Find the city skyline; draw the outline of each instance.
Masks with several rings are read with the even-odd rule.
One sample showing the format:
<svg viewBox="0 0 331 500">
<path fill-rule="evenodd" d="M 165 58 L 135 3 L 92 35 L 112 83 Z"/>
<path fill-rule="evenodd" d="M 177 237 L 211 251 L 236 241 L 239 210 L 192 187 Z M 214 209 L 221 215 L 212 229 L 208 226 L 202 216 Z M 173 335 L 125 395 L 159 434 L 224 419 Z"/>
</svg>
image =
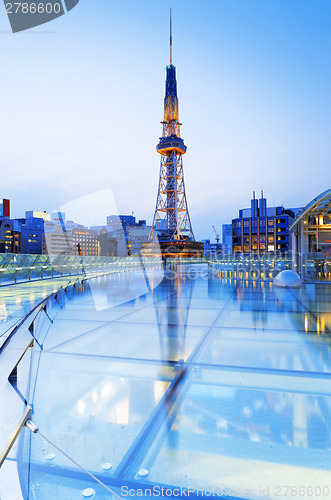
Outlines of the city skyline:
<svg viewBox="0 0 331 500">
<path fill-rule="evenodd" d="M 226 1 L 209 1 L 202 10 L 197 2 L 182 1 L 174 7 L 174 63 L 177 69 L 179 102 L 183 137 L 189 149 L 185 159 L 185 179 L 189 209 L 196 239 L 214 238 L 212 224 L 220 231 L 221 225 L 235 218 L 239 207 L 247 206 L 253 187 L 259 192 L 262 186 L 272 205 L 303 206 L 327 187 L 331 104 L 328 86 L 330 69 L 328 48 L 331 40 L 328 23 L 331 8 L 326 1 L 292 1 L 291 5 L 253 0 L 249 3 Z M 8 69 L 3 80 L 2 163 L 5 173 L 1 196 L 12 200 L 12 215 L 17 218 L 27 210 L 55 210 L 71 201 L 107 187 L 112 190 L 119 213 L 134 214 L 151 224 L 155 206 L 159 161 L 155 148 L 162 131 L 161 121 L 165 74 L 164 67 L 168 62 L 168 17 L 170 4 L 160 6 L 150 2 L 127 2 L 125 6 L 97 1 L 92 4 L 82 0 L 72 12 L 46 26 L 21 34 L 9 34 L 6 13 L 0 16 L 4 66 Z M 102 218 L 112 213 L 106 206 Z"/>
</svg>

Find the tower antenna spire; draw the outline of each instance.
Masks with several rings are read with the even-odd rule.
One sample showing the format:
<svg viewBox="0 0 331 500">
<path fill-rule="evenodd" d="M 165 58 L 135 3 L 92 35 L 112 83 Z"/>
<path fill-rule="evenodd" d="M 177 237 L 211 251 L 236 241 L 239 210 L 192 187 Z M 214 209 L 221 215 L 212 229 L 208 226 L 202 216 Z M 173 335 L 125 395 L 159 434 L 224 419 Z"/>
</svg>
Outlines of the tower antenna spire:
<svg viewBox="0 0 331 500">
<path fill-rule="evenodd" d="M 172 65 L 172 10 L 170 7 L 170 65 Z"/>
</svg>

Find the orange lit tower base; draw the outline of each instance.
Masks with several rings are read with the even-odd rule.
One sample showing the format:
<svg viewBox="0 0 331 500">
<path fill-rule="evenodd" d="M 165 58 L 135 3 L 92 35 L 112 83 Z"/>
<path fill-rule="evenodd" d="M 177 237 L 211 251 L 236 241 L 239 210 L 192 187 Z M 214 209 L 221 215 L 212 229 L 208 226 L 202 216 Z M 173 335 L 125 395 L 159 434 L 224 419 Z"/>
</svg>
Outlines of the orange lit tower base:
<svg viewBox="0 0 331 500">
<path fill-rule="evenodd" d="M 169 66 L 167 66 L 166 91 L 164 106 L 163 134 L 156 148 L 161 155 L 159 186 L 152 232 L 157 235 L 160 245 L 162 256 L 200 256 L 203 251 L 203 244 L 195 241 L 189 215 L 185 191 L 182 157 L 186 152 L 186 147 L 183 140 L 180 136 L 180 125 L 179 121 L 176 74 L 176 69 L 172 62 L 172 34 L 170 34 L 170 47 L 171 53 Z"/>
</svg>

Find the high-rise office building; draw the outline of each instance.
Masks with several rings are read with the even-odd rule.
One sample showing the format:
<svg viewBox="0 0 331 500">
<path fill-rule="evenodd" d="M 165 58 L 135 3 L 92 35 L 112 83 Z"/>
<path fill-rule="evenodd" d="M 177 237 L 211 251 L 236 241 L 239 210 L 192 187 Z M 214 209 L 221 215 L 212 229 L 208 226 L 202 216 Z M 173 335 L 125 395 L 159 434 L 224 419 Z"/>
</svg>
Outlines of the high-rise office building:
<svg viewBox="0 0 331 500">
<path fill-rule="evenodd" d="M 62 226 L 51 222 L 44 222 L 43 248 L 43 253 L 51 255 L 73 255 L 73 240 L 72 233 L 68 231 L 63 231 Z"/>
<path fill-rule="evenodd" d="M 13 228 L 20 236 L 20 248 L 19 252 L 23 254 L 43 254 L 44 227 L 44 222 L 43 218 L 31 217 L 26 218 L 12 219 L 11 222 Z"/>
<path fill-rule="evenodd" d="M 223 253 L 226 254 L 231 254 L 232 252 L 232 224 L 222 224 L 222 245 Z"/>
<path fill-rule="evenodd" d="M 98 232 L 94 230 L 78 228 L 73 228 L 72 232 L 73 252 L 72 250 L 73 255 L 92 256 L 97 256 L 100 254 L 99 243 L 99 239 Z"/>
<path fill-rule="evenodd" d="M 254 191 L 250 209 L 243 209 L 239 210 L 239 217 L 232 220 L 232 245 L 233 253 L 256 253 L 258 254 L 279 252 L 284 253 L 291 250 L 290 227 L 294 220 L 295 214 L 291 209 L 286 209 L 282 206 L 272 207 L 267 207 L 267 201 L 262 192 L 259 200 L 256 199 Z"/>
</svg>

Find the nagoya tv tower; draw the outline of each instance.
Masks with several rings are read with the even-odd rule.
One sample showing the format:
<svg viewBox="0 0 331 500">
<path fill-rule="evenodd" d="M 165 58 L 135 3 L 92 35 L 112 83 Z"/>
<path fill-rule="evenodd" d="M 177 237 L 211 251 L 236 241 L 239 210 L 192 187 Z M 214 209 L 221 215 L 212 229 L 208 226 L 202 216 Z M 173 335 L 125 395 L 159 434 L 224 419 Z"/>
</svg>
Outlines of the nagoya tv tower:
<svg viewBox="0 0 331 500">
<path fill-rule="evenodd" d="M 157 152 L 161 154 L 159 185 L 155 213 L 153 223 L 153 230 L 158 237 L 162 254 L 166 256 L 189 255 L 202 254 L 202 243 L 195 241 L 188 210 L 184 184 L 182 156 L 186 153 L 186 147 L 183 140 L 180 136 L 180 128 L 177 91 L 176 69 L 172 62 L 172 16 L 170 11 L 170 65 L 165 68 L 167 72 L 164 105 L 163 134 L 156 148 Z"/>
</svg>

